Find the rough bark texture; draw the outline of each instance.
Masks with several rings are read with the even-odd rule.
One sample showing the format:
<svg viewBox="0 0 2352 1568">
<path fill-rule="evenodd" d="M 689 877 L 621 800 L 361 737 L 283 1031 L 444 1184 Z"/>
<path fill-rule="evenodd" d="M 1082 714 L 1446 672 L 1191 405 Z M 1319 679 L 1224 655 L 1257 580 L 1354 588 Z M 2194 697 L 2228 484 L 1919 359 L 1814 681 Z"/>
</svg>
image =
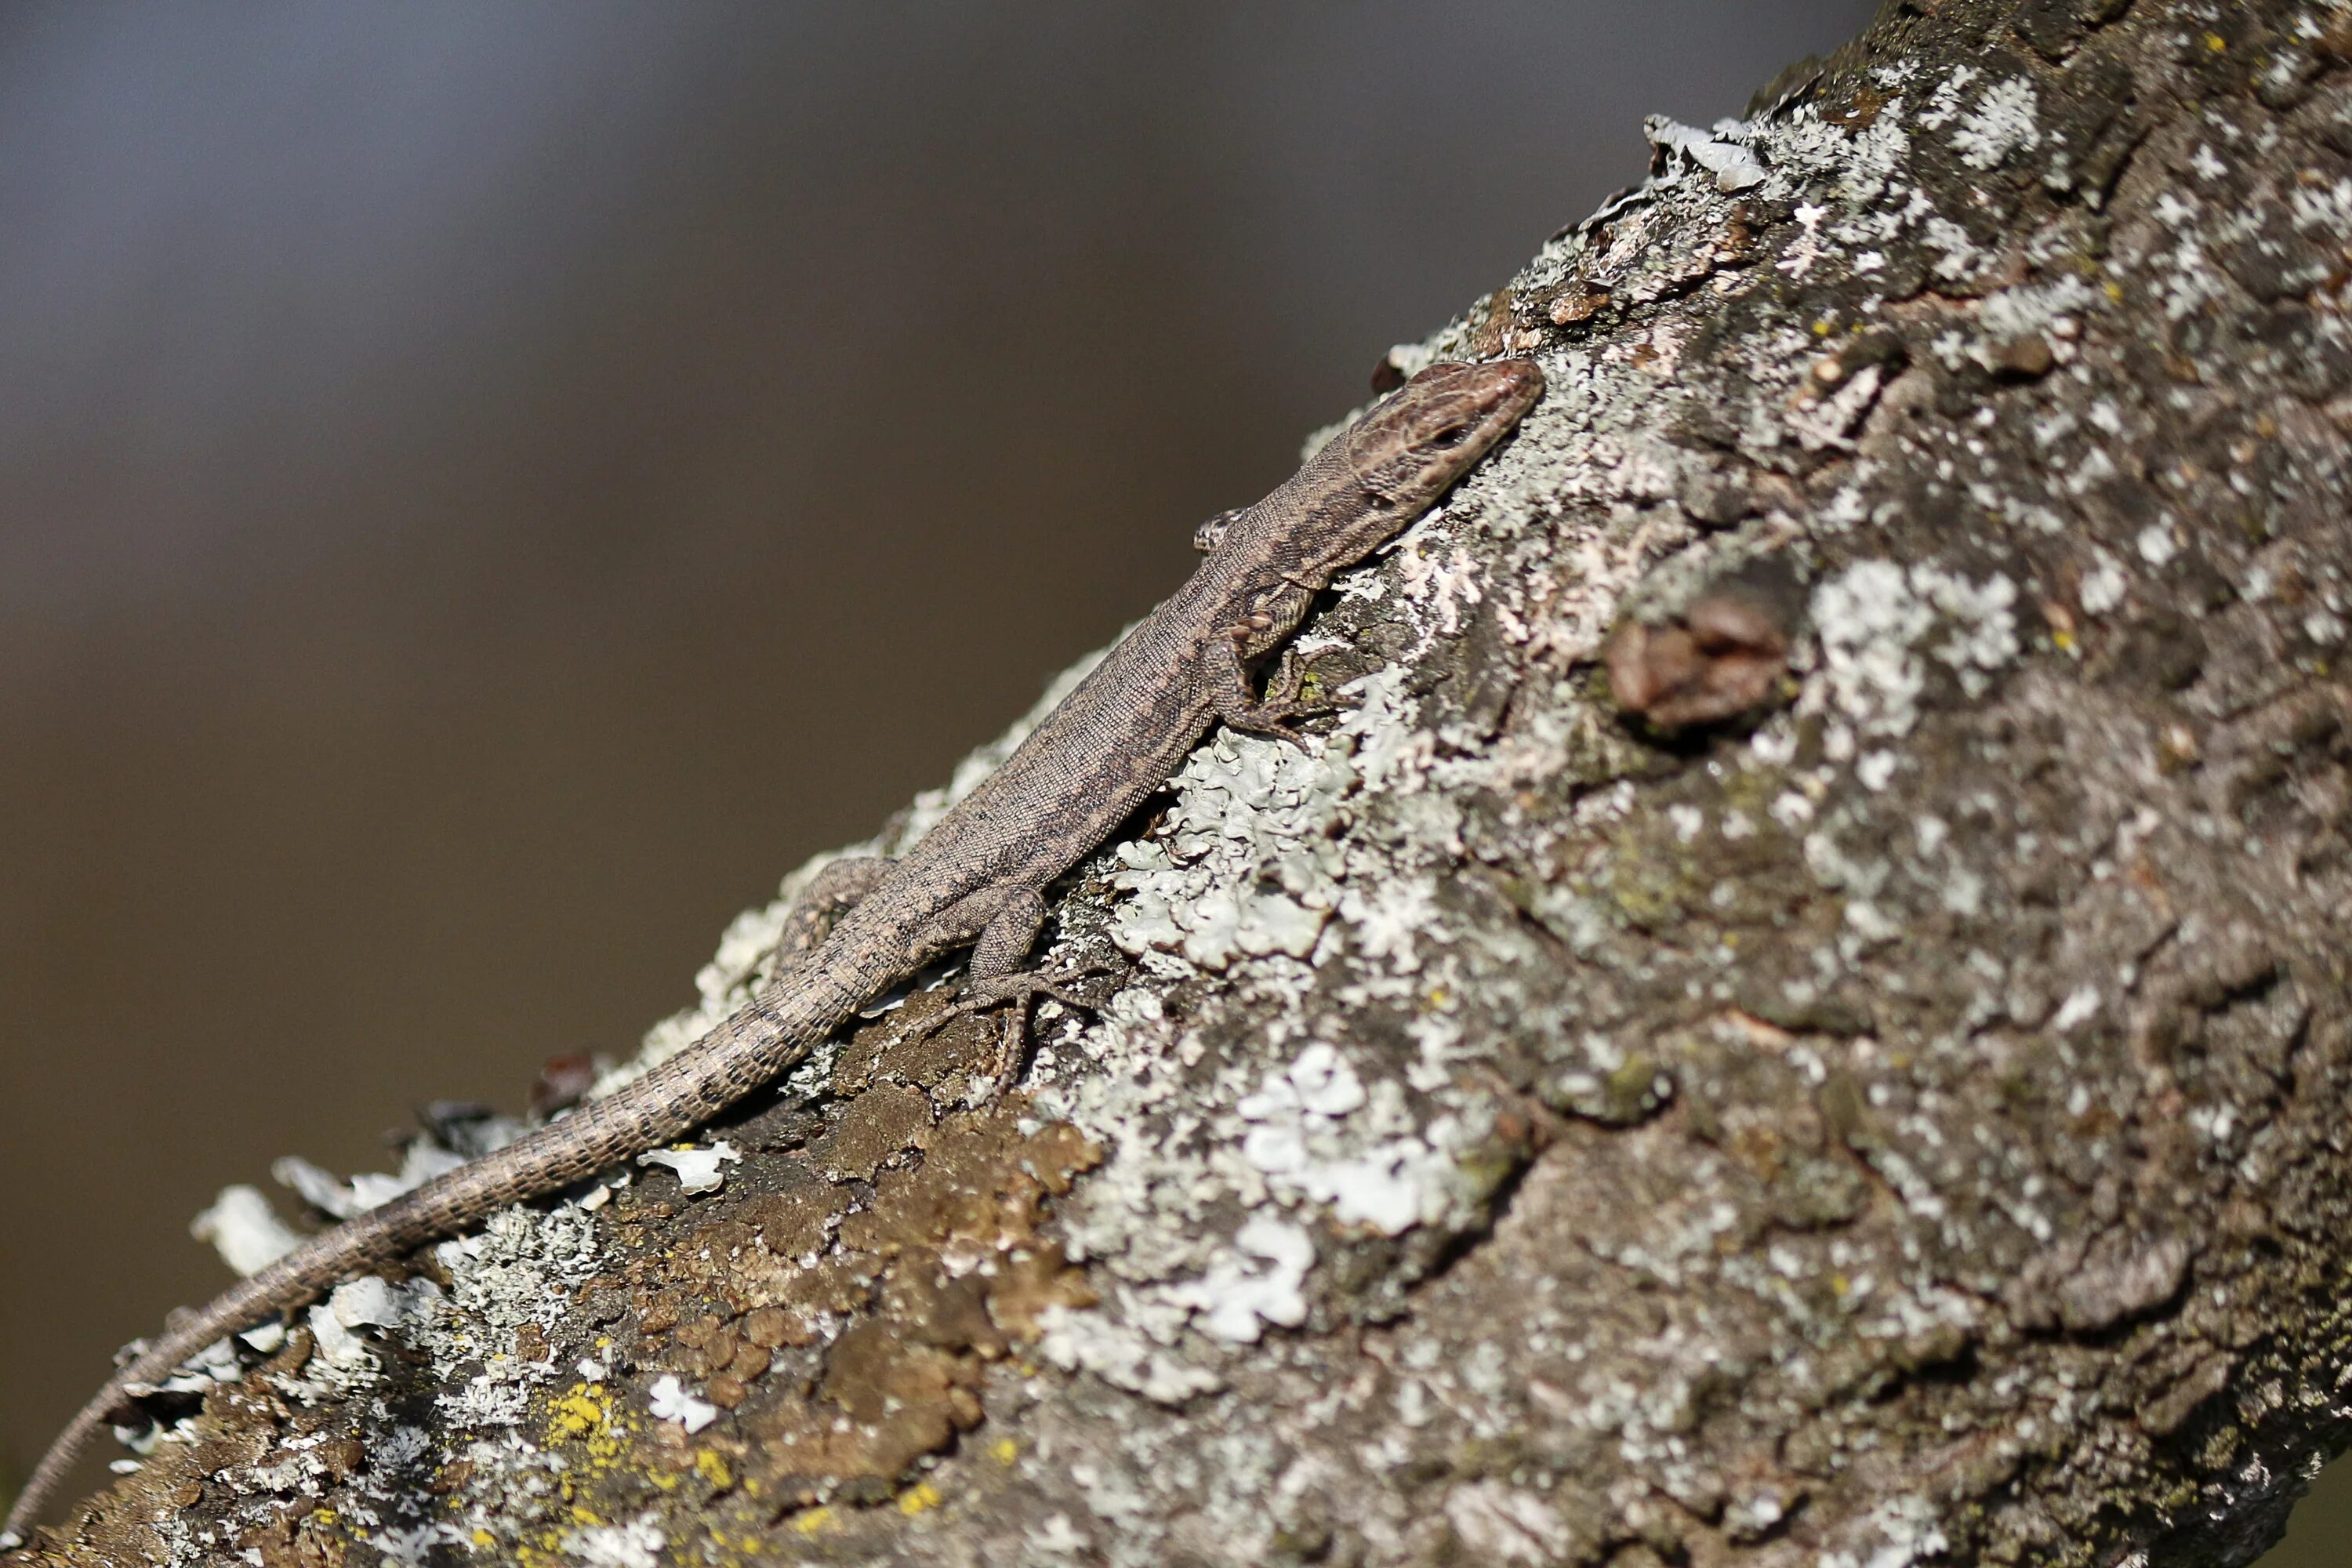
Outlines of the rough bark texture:
<svg viewBox="0 0 2352 1568">
<path fill-rule="evenodd" d="M 1950 3 L 1891 6 L 1865 38 L 1711 132 L 1654 122 L 1655 173 L 1396 366 L 1461 353 L 1538 355 L 1552 390 L 1506 451 L 1381 561 L 1348 577 L 1300 644 L 1334 717 L 1304 749 L 1221 733 L 1060 899 L 1049 961 L 1117 960 L 1098 1016 L 1046 1015 L 1024 1094 L 994 1109 L 964 1099 L 991 1043 L 971 1020 L 910 1046 L 896 1029 L 950 993 L 924 990 L 711 1136 L 740 1154 L 698 1196 L 667 1172 L 504 1217 L 395 1282 L 346 1287 L 268 1355 L 241 1347 L 156 1403 L 175 1430 L 49 1545 L 58 1561 L 1114 1563 L 2225 1564 L 2250 1561 L 2352 1423 L 2352 689 L 2348 685 L 2352 16 L 2339 4 Z M 744 917 L 650 1055 L 676 1048 L 755 982 L 782 905 Z M 946 798 L 921 801 L 879 840 L 905 844 Z"/>
</svg>

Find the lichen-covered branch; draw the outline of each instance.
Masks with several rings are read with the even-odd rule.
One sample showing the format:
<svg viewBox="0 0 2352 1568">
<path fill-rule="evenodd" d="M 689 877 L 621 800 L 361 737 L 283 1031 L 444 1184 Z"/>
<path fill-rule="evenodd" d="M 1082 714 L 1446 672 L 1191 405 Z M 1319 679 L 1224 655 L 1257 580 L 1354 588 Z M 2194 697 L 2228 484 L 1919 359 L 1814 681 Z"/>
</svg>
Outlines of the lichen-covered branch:
<svg viewBox="0 0 2352 1568">
<path fill-rule="evenodd" d="M 1654 172 L 1394 367 L 1449 354 L 1534 354 L 1552 389 L 1510 445 L 1382 559 L 1344 578 L 1297 647 L 1324 720 L 1303 747 L 1221 732 L 1192 758 L 1159 808 L 1080 868 L 1058 900 L 1049 964 L 1108 963 L 1091 1014 L 1047 1005 L 1020 1093 L 985 1102 L 986 1020 L 913 1039 L 901 1026 L 953 995 L 923 987 L 683 1154 L 440 1247 L 407 1279 L 356 1281 L 282 1335 L 227 1345 L 156 1399 L 144 1466 L 47 1542 L 53 1561 L 1500 1564 L 1884 1568 L 1937 1563 L 2242 1564 L 2270 1540 L 2315 1464 L 2352 1435 L 2352 15 L 2341 3 L 1920 0 L 1710 132 L 1654 121 Z M 744 917 L 646 1059 L 686 1043 L 757 981 L 783 904 Z M 902 846 L 1005 749 L 998 746 L 880 837 Z"/>
</svg>

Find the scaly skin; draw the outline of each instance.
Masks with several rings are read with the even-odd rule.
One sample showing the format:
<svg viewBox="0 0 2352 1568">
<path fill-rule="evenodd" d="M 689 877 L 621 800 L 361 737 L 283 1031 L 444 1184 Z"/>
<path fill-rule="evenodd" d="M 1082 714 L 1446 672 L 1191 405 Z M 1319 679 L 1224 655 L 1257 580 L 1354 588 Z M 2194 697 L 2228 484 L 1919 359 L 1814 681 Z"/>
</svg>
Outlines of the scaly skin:
<svg viewBox="0 0 2352 1568">
<path fill-rule="evenodd" d="M 169 1328 L 109 1381 L 53 1442 L 8 1515 L 7 1535 L 26 1532 L 86 1442 L 127 1405 L 133 1385 L 158 1384 L 205 1348 L 519 1201 L 545 1194 L 671 1141 L 777 1076 L 875 996 L 947 951 L 973 943 L 968 989 L 983 1000 L 1019 994 L 1018 968 L 1045 918 L 1044 889 L 1099 843 L 1174 772 L 1213 721 L 1284 735 L 1285 705 L 1254 698 L 1248 670 L 1297 630 L 1318 591 L 1409 524 L 1503 437 L 1541 395 L 1543 377 L 1528 361 L 1431 366 L 1371 410 L 1265 500 L 1201 530 L 1205 558 L 1191 580 L 1126 637 L 998 769 L 896 862 L 836 861 L 795 912 L 785 940 L 792 957 L 756 997 L 693 1045 L 619 1091 L 314 1237 Z M 820 944 L 806 940 L 835 910 L 845 910 Z"/>
</svg>

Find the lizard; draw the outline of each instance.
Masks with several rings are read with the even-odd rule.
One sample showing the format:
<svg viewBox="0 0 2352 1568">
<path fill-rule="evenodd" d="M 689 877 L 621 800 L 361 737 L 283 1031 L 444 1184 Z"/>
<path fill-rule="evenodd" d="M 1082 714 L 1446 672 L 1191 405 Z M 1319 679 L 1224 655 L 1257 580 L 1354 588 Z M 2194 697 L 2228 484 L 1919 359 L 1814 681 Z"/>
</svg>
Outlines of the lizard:
<svg viewBox="0 0 2352 1568">
<path fill-rule="evenodd" d="M 1045 920 L 1045 889 L 1097 847 L 1168 779 L 1213 724 L 1292 739 L 1297 678 L 1288 668 L 1260 699 L 1253 671 L 1299 628 L 1318 593 L 1413 521 L 1511 430 L 1543 393 L 1542 372 L 1527 359 L 1432 364 L 1367 411 L 1261 502 L 1211 519 L 1193 537 L 1203 557 L 1187 584 L 1135 626 L 994 771 L 897 858 L 838 858 L 818 872 L 786 919 L 772 973 L 754 995 L 692 1044 L 613 1093 L 310 1238 L 137 1348 L 48 1447 L 9 1511 L 0 1547 L 20 1542 L 96 1429 L 205 1347 L 309 1301 L 345 1278 L 392 1264 L 416 1247 L 463 1230 L 505 1206 L 560 1190 L 677 1137 L 774 1079 L 877 996 L 957 949 L 971 948 L 960 1010 L 1027 1000 L 1054 983 L 1021 970 Z"/>
</svg>

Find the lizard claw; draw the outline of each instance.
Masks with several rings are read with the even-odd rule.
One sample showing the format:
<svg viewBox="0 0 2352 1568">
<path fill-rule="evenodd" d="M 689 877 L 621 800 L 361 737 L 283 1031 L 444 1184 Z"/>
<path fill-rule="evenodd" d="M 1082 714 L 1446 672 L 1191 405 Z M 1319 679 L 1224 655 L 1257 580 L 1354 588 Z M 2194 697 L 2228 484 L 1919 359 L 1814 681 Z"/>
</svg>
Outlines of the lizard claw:
<svg viewBox="0 0 2352 1568">
<path fill-rule="evenodd" d="M 1024 972 L 975 983 L 956 1001 L 893 1035 L 884 1049 L 929 1037 L 955 1019 L 1011 1005 L 989 1071 L 993 1083 L 985 1101 L 994 1101 L 1012 1080 L 1026 1047 L 1028 1005 L 1037 995 L 1046 996 L 1074 1009 L 1093 1012 L 1099 1005 L 1068 989 L 1070 982 L 1117 972 L 1115 965 L 1089 962 L 1049 974 Z"/>
<path fill-rule="evenodd" d="M 1303 734 L 1290 726 L 1286 721 L 1297 716 L 1297 710 L 1286 705 L 1264 704 L 1222 716 L 1228 727 L 1245 733 L 1255 734 L 1296 744 L 1304 744 Z"/>
</svg>

